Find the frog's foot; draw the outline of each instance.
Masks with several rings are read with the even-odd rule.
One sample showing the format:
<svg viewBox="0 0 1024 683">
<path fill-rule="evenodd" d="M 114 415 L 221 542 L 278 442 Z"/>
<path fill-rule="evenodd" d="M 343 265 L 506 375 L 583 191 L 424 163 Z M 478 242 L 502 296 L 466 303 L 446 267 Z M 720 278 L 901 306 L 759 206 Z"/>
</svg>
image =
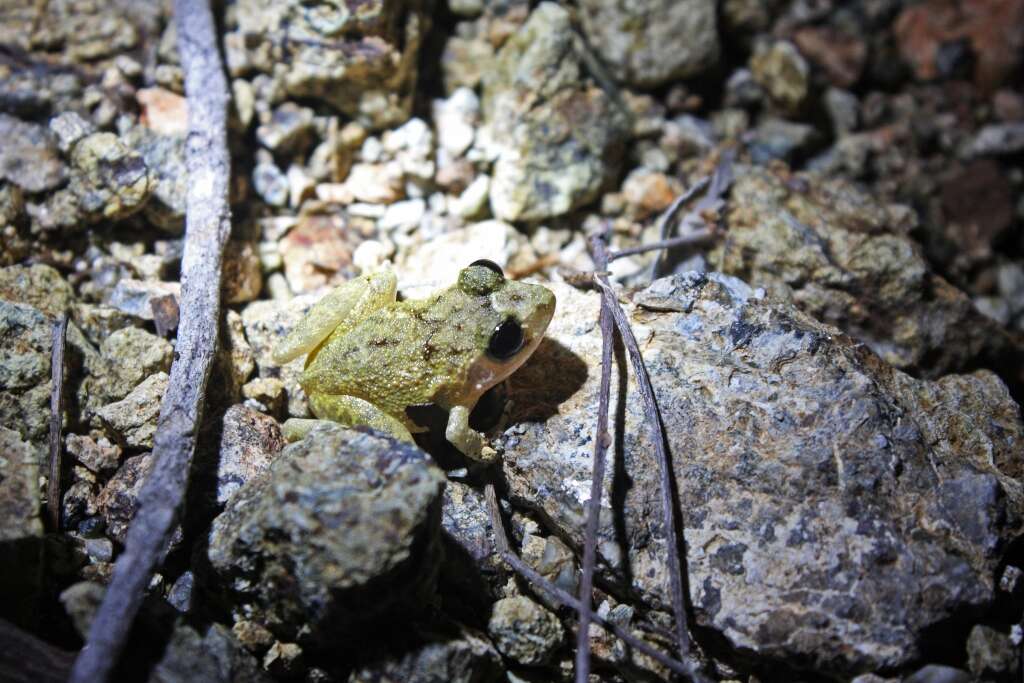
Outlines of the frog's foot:
<svg viewBox="0 0 1024 683">
<path fill-rule="evenodd" d="M 469 426 L 469 409 L 464 406 L 455 406 L 451 408 L 445 434 L 447 440 L 461 452 L 468 457 L 479 462 L 492 462 L 497 455 L 496 451 L 485 444 L 484 436 Z"/>
<path fill-rule="evenodd" d="M 320 418 L 351 427 L 366 426 L 404 441 L 413 442 L 412 435 L 403 423 L 365 400 L 355 397 L 343 395 L 333 395 L 315 394 L 309 398 L 312 412 Z"/>
</svg>

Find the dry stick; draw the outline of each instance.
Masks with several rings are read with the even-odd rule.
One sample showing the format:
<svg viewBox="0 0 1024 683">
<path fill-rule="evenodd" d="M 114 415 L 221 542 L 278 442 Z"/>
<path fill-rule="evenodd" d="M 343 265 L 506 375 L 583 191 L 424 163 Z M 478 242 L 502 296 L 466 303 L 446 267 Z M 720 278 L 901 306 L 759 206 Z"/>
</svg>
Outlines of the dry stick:
<svg viewBox="0 0 1024 683">
<path fill-rule="evenodd" d="M 679 548 L 677 540 L 677 524 L 672 497 L 672 475 L 658 408 L 652 387 L 637 342 L 627 319 L 604 272 L 596 272 L 594 280 L 603 291 L 603 299 L 609 309 L 624 344 L 629 354 L 644 408 L 645 420 L 649 426 L 651 439 L 659 462 L 661 486 L 662 517 L 666 536 L 671 599 L 676 628 L 676 636 L 680 660 L 689 663 L 690 640 L 683 592 Z M 595 263 L 607 263 L 607 251 L 602 235 L 594 235 L 590 241 Z M 694 666 L 691 675 L 700 678 Z"/>
<path fill-rule="evenodd" d="M 707 176 L 698 180 L 688 189 L 673 201 L 671 205 L 659 217 L 657 225 L 657 233 L 662 243 L 669 239 L 670 226 L 683 205 L 708 185 L 710 180 Z M 653 261 L 651 265 L 651 280 L 656 279 L 664 254 L 659 254 Z M 614 255 L 611 260 L 615 259 Z"/>
<path fill-rule="evenodd" d="M 47 505 L 51 528 L 55 532 L 60 531 L 63 461 L 62 426 L 64 407 L 64 363 L 66 344 L 66 334 L 68 323 L 68 316 L 65 312 L 53 326 L 52 333 L 51 377 L 51 407 L 49 441 L 49 477 L 47 487 Z"/>
<path fill-rule="evenodd" d="M 155 568 L 164 556 L 181 508 L 201 420 L 204 395 L 217 344 L 222 254 L 230 229 L 228 190 L 230 170 L 226 128 L 228 90 L 218 49 L 214 19 L 206 0 L 175 0 L 174 9 L 189 112 L 189 133 L 186 145 L 188 183 L 186 229 L 182 267 L 181 317 L 174 361 L 160 413 L 152 456 L 156 463 L 140 494 L 141 505 L 129 530 L 125 550 L 114 567 L 112 579 L 72 673 L 72 683 L 100 683 L 106 680 L 117 660 Z"/>
<path fill-rule="evenodd" d="M 608 259 L 612 260 L 631 255 L 680 246 L 697 244 L 711 239 L 715 237 L 716 233 L 715 229 L 703 229 L 686 235 L 667 239 L 634 247 L 627 248 L 615 251 L 608 254 Z M 597 270 L 603 270 L 603 268 L 598 267 Z"/>
<path fill-rule="evenodd" d="M 589 678 L 590 654 L 589 627 L 592 615 L 592 601 L 593 577 L 596 559 L 596 547 L 608 441 L 607 425 L 608 421 L 612 352 L 614 330 L 610 312 L 602 302 L 599 320 L 602 337 L 602 372 L 599 393 L 599 401 L 592 470 L 592 482 L 584 540 L 584 549 L 582 573 L 579 591 L 579 624 L 577 636 L 576 667 L 576 683 L 587 683 Z M 605 270 L 607 263 L 597 263 L 597 269 Z"/>
<path fill-rule="evenodd" d="M 498 553 L 507 564 L 525 580 L 548 595 L 553 601 L 576 611 L 580 611 L 580 602 L 565 590 L 553 584 L 541 575 L 511 550 L 504 528 L 493 484 L 487 484 L 485 491 Z M 626 630 L 597 613 L 592 613 L 593 621 L 636 650 L 645 654 L 673 671 L 685 676 L 691 672 L 684 664 L 666 655 Z"/>
</svg>

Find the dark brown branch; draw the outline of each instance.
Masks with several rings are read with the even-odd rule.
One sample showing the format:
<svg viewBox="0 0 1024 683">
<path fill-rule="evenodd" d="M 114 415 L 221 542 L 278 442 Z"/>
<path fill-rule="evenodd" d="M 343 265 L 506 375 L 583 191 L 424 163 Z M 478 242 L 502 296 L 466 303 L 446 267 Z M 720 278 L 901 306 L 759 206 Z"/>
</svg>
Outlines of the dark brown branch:
<svg viewBox="0 0 1024 683">
<path fill-rule="evenodd" d="M 168 389 L 162 401 L 152 457 L 156 463 L 140 494 L 141 504 L 128 532 L 125 550 L 114 566 L 112 579 L 72 673 L 73 683 L 99 683 L 106 681 L 120 653 L 153 572 L 165 554 L 183 501 L 203 410 L 203 401 L 212 363 L 216 353 L 223 249 L 231 228 L 228 195 L 230 161 L 227 145 L 227 108 L 229 93 L 221 61 L 214 19 L 207 0 L 175 0 L 174 9 L 189 112 L 189 132 L 186 144 L 188 183 L 186 227 L 182 265 L 181 319 Z"/>
<path fill-rule="evenodd" d="M 602 304 L 599 321 L 602 337 L 602 372 L 599 392 L 597 424 L 595 428 L 591 494 L 588 504 L 588 514 L 585 531 L 582 571 L 579 593 L 579 625 L 576 656 L 576 683 L 589 683 L 590 656 L 589 626 L 592 616 L 592 601 L 593 577 L 596 559 L 596 549 L 607 449 L 609 439 L 607 429 L 608 419 L 613 337 L 614 329 L 610 311 Z M 595 263 L 597 269 L 605 270 L 608 263 Z"/>
<path fill-rule="evenodd" d="M 552 600 L 566 607 L 579 611 L 581 602 L 563 589 L 553 584 L 546 579 L 511 550 L 503 525 L 495 491 L 492 484 L 488 484 L 485 491 L 498 553 L 507 564 L 526 581 L 543 592 Z M 690 675 L 690 669 L 682 663 L 666 655 L 626 630 L 597 613 L 593 613 L 592 618 L 594 622 L 636 650 L 645 654 L 674 672 L 683 675 Z"/>
<path fill-rule="evenodd" d="M 615 251 L 608 255 L 609 260 L 615 260 L 619 258 L 631 255 L 680 246 L 698 244 L 712 239 L 716 234 L 715 229 L 704 229 L 689 234 Z M 598 266 L 596 270 L 605 270 Z"/>
<path fill-rule="evenodd" d="M 606 274 L 599 272 L 594 275 L 594 280 L 602 290 L 604 304 L 609 310 L 629 355 L 639 389 L 652 443 L 658 460 L 660 472 L 662 515 L 666 540 L 672 610 L 675 618 L 676 636 L 680 659 L 684 662 L 690 662 L 690 641 L 683 589 L 678 538 L 678 524 L 673 503 L 672 471 L 656 400 L 642 356 L 628 320 L 615 295 Z M 595 235 L 589 240 L 595 263 L 606 263 L 607 257 L 603 235 Z M 694 667 L 692 676 L 699 677 Z"/>
<path fill-rule="evenodd" d="M 664 242 L 669 239 L 671 228 L 679 211 L 685 203 L 708 185 L 711 179 L 704 177 L 695 182 L 691 187 L 673 201 L 671 205 L 659 217 L 657 225 L 657 232 L 660 242 Z M 664 254 L 659 254 L 651 264 L 651 280 L 656 279 Z"/>
<path fill-rule="evenodd" d="M 51 408 L 49 438 L 49 476 L 47 486 L 47 503 L 49 520 L 51 529 L 56 532 L 60 531 L 63 461 L 63 440 L 62 433 L 64 406 L 64 369 L 68 316 L 65 312 L 54 324 L 52 333 L 51 368 Z"/>
</svg>

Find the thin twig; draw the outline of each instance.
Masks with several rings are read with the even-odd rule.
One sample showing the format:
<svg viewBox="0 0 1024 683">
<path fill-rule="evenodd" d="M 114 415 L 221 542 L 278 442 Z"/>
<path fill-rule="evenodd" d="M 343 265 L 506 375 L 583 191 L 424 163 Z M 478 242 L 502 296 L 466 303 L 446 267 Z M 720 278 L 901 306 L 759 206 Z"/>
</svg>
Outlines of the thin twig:
<svg viewBox="0 0 1024 683">
<path fill-rule="evenodd" d="M 609 253 L 608 258 L 612 260 L 631 255 L 680 246 L 696 244 L 710 240 L 716 236 L 717 231 L 711 228 L 707 228 L 689 234 L 659 241 L 619 250 Z"/>
<path fill-rule="evenodd" d="M 74 666 L 71 683 L 101 683 L 107 680 L 116 663 L 153 572 L 165 554 L 183 502 L 203 410 L 203 400 L 217 344 L 223 248 L 231 228 L 228 195 L 230 160 L 227 145 L 227 105 L 230 97 L 219 52 L 214 19 L 207 0 L 175 0 L 174 10 L 189 113 L 189 132 L 185 147 L 188 182 L 185 241 L 182 263 L 181 319 L 168 389 L 162 401 L 153 450 L 155 465 L 140 494 L 141 504 L 128 532 L 125 550 L 116 563 L 108 590 L 91 626 L 88 639 Z"/>
<path fill-rule="evenodd" d="M 673 201 L 671 205 L 659 217 L 657 225 L 657 233 L 661 242 L 665 242 L 669 239 L 672 225 L 676 216 L 684 204 L 709 184 L 710 178 L 702 177 L 695 182 L 691 187 Z M 651 264 L 651 280 L 656 279 L 664 254 L 659 254 Z"/>
<path fill-rule="evenodd" d="M 581 604 L 575 597 L 546 579 L 511 550 L 504 528 L 493 484 L 487 484 L 485 491 L 498 553 L 509 566 L 533 586 L 545 593 L 551 600 L 578 612 Z M 620 639 L 634 649 L 645 654 L 680 675 L 690 675 L 690 669 L 684 664 L 666 655 L 626 630 L 597 613 L 593 613 L 592 618 L 594 622 Z"/>
<path fill-rule="evenodd" d="M 589 678 L 590 658 L 589 626 L 592 615 L 592 600 L 593 578 L 596 559 L 596 548 L 605 469 L 607 445 L 609 440 L 607 428 L 608 420 L 612 351 L 614 329 L 610 311 L 602 304 L 599 321 L 602 337 L 602 371 L 599 394 L 597 423 L 594 439 L 591 494 L 588 504 L 588 514 L 585 531 L 582 573 L 579 592 L 579 628 L 577 636 L 576 667 L 576 683 L 587 683 Z M 607 267 L 607 263 L 597 263 L 596 267 L 602 271 Z"/>
<path fill-rule="evenodd" d="M 677 540 L 677 522 L 672 496 L 672 473 L 660 416 L 655 397 L 643 359 L 631 327 L 605 274 L 595 273 L 595 281 L 602 290 L 604 303 L 609 309 L 619 333 L 629 354 L 644 408 L 645 417 L 660 468 L 662 515 L 666 540 L 672 610 L 675 618 L 677 644 L 680 660 L 689 662 L 690 643 L 687 614 L 684 601 L 679 548 Z M 589 240 L 595 263 L 605 262 L 607 258 L 603 235 L 595 235 Z"/>
<path fill-rule="evenodd" d="M 47 486 L 47 505 L 51 529 L 56 532 L 60 532 L 63 459 L 63 440 L 62 433 L 64 406 L 64 374 L 66 339 L 68 316 L 66 312 L 53 324 L 52 335 L 51 366 L 51 408 L 49 438 L 49 476 Z"/>
</svg>

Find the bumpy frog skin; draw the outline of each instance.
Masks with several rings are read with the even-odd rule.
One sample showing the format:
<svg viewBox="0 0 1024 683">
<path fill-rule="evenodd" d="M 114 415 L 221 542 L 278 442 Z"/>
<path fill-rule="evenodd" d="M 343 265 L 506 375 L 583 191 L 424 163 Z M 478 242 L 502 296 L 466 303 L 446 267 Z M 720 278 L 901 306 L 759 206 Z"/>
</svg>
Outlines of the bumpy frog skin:
<svg viewBox="0 0 1024 683">
<path fill-rule="evenodd" d="M 274 361 L 281 364 L 308 353 L 300 383 L 309 397 L 311 410 L 318 418 L 351 426 L 366 425 L 411 442 L 411 432 L 424 430 L 407 416 L 406 408 L 432 403 L 450 412 L 445 437 L 462 452 L 473 459 L 488 459 L 482 435 L 468 427 L 469 413 L 484 392 L 514 372 L 536 349 L 554 313 L 555 297 L 546 287 L 506 279 L 497 265 L 481 260 L 462 270 L 455 285 L 424 299 L 396 302 L 396 275 L 387 269 L 349 281 L 327 294 L 274 350 Z M 285 435 L 292 440 L 303 437 L 318 421 L 291 419 L 285 423 Z"/>
</svg>

